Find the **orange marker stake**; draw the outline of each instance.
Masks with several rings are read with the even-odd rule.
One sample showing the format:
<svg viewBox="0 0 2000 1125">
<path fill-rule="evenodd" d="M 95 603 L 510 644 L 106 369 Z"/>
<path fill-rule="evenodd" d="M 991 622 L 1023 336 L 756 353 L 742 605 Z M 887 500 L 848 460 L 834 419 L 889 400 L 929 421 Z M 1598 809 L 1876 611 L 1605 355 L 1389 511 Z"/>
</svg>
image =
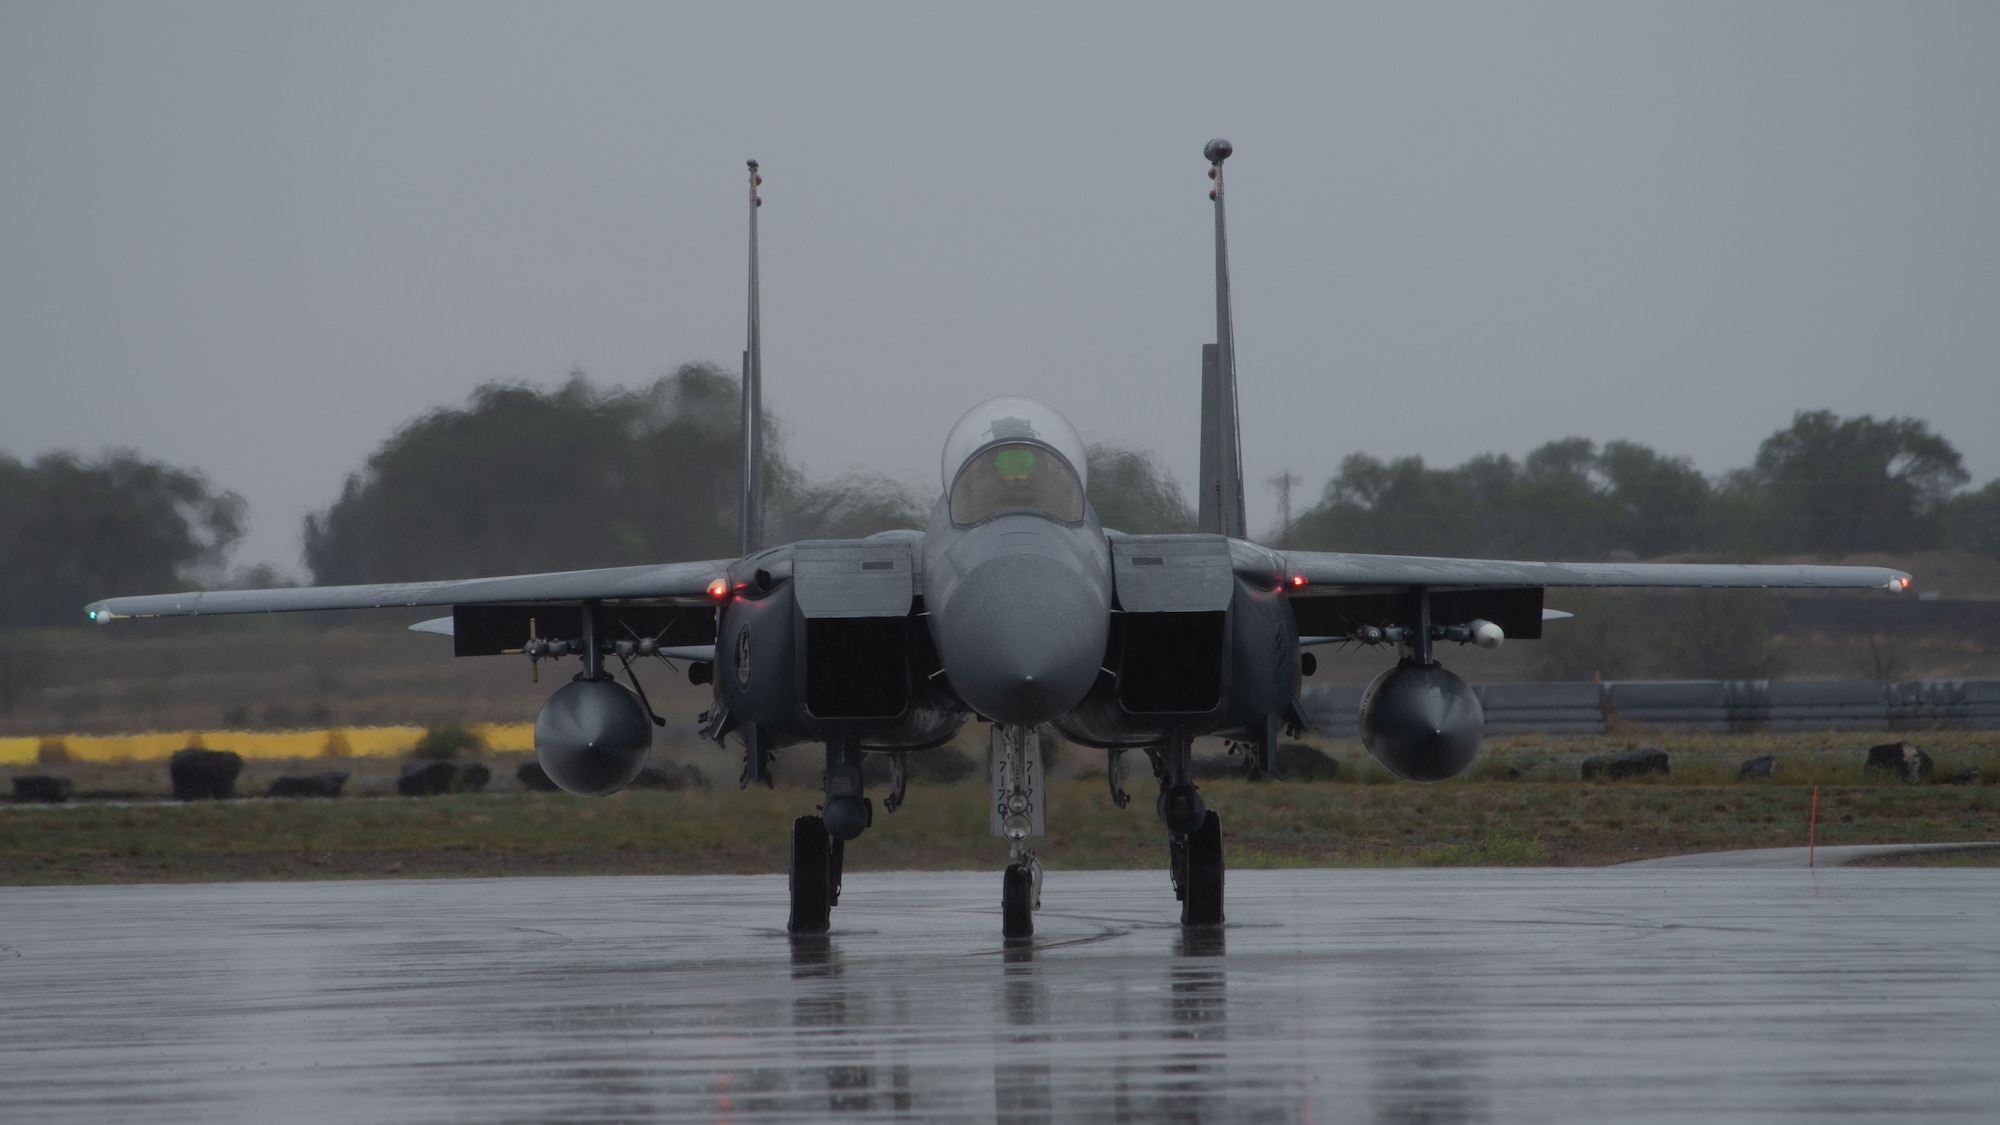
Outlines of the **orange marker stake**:
<svg viewBox="0 0 2000 1125">
<path fill-rule="evenodd" d="M 1809 820 L 1809 867 L 1815 867 L 1814 857 L 1816 830 L 1817 786 L 1813 787 L 1811 812 Z"/>
</svg>

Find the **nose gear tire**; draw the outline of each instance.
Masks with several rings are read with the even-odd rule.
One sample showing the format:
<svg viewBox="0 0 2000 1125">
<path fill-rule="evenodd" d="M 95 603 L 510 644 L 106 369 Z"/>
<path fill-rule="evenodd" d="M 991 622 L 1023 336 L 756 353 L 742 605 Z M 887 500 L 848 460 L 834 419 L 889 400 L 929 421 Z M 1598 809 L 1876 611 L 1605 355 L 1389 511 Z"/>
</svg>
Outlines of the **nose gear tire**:
<svg viewBox="0 0 2000 1125">
<path fill-rule="evenodd" d="M 1003 877 L 1003 938 L 1011 941 L 1032 938 L 1034 931 L 1033 915 L 1034 899 L 1033 874 L 1024 864 L 1011 864 L 1005 870 Z"/>
</svg>

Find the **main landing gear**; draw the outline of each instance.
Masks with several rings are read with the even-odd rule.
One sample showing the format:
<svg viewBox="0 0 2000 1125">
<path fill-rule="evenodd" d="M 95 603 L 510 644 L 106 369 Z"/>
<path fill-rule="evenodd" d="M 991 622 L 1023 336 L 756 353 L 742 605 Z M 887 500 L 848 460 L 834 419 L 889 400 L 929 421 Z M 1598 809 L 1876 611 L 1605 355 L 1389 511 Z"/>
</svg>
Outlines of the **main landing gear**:
<svg viewBox="0 0 2000 1125">
<path fill-rule="evenodd" d="M 1177 898 L 1182 902 L 1182 925 L 1190 927 L 1211 927 L 1223 925 L 1224 867 L 1219 816 L 1206 808 L 1192 782 L 1192 735 L 1178 730 L 1168 746 L 1146 748 L 1161 788 L 1156 808 L 1168 831 L 1170 873 Z"/>
<path fill-rule="evenodd" d="M 1010 860 L 1002 879 L 1002 937 L 1010 943 L 1032 940 L 1043 880 L 1043 866 L 1027 842 L 1046 832 L 1044 766 L 1038 729 L 997 723 L 990 729 L 990 831 L 1010 844 Z M 862 793 L 859 745 L 852 737 L 828 742 L 822 814 L 798 817 L 793 824 L 788 932 L 795 935 L 825 935 L 840 895 L 845 842 L 860 835 L 872 822 L 873 805 Z M 1168 830 L 1169 868 L 1184 927 L 1219 928 L 1224 922 L 1224 863 L 1220 817 L 1203 803 L 1192 780 L 1191 735 L 1177 731 L 1168 745 L 1145 748 L 1160 786 L 1155 808 Z M 1119 750 L 1110 751 L 1108 775 L 1114 802 L 1122 808 L 1128 802 Z M 900 759 L 893 760 L 890 809 L 902 802 L 904 771 Z"/>
<path fill-rule="evenodd" d="M 851 735 L 830 740 L 826 746 L 825 799 L 820 816 L 801 816 L 794 821 L 789 885 L 791 906 L 787 932 L 796 935 L 822 935 L 829 930 L 831 909 L 839 903 L 845 842 L 858 836 L 872 823 L 873 805 L 864 795 L 859 743 Z M 900 776 L 896 795 L 900 799 Z"/>
<path fill-rule="evenodd" d="M 1182 902 L 1182 925 L 1190 927 L 1216 927 L 1224 923 L 1223 904 L 1224 869 L 1220 817 L 1212 810 L 1206 812 L 1202 825 L 1194 832 L 1184 836 L 1169 835 L 1170 866 L 1176 895 Z"/>
</svg>

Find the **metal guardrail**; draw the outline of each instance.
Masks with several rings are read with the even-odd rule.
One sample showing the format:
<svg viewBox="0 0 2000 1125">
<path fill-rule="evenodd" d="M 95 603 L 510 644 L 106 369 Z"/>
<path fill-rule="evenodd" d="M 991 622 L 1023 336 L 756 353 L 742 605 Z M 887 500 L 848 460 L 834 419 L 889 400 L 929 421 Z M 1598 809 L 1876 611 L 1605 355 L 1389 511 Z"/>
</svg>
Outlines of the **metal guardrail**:
<svg viewBox="0 0 2000 1125">
<path fill-rule="evenodd" d="M 2000 729 L 2000 681 L 1739 681 L 1644 681 L 1475 684 L 1472 688 L 1484 707 L 1487 733 L 1605 733 L 1608 726 L 1629 723 L 1715 732 L 1857 730 Z M 1314 685 L 1300 694 L 1307 714 L 1319 731 L 1335 737 L 1356 737 L 1361 687 Z"/>
</svg>

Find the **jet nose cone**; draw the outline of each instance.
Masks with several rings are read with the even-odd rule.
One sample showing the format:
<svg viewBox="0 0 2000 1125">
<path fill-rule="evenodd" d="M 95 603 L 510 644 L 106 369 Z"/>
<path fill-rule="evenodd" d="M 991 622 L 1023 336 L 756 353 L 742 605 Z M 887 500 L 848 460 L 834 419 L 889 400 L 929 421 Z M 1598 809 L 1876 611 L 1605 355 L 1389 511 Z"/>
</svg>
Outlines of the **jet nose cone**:
<svg viewBox="0 0 2000 1125">
<path fill-rule="evenodd" d="M 955 689 L 968 705 L 990 720 L 1031 726 L 1058 718 L 1076 706 L 1094 683 L 1104 654 L 1110 611 L 1105 599 L 1073 569 L 1046 555 L 1022 553 L 989 558 L 964 577 L 937 616 L 940 657 Z"/>
</svg>

